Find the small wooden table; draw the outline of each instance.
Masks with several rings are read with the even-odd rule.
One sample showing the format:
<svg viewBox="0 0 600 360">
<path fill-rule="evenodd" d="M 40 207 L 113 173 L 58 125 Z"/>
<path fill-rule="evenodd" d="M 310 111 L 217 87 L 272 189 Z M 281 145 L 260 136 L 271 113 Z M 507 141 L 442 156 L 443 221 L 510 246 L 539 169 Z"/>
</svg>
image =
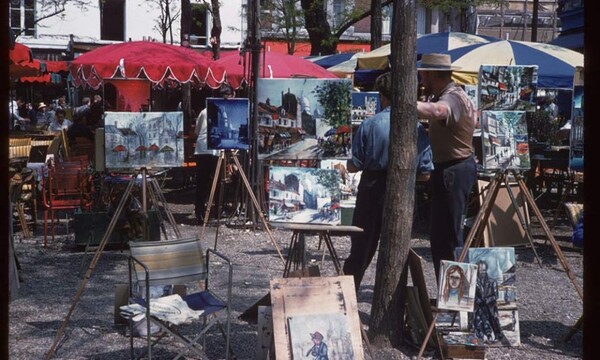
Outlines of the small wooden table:
<svg viewBox="0 0 600 360">
<path fill-rule="evenodd" d="M 293 231 L 287 258 L 285 265 L 283 277 L 287 277 L 292 269 L 292 263 L 295 271 L 301 268 L 303 274 L 306 268 L 306 256 L 305 235 L 314 234 L 318 234 L 320 243 L 324 240 L 333 262 L 335 268 L 338 275 L 343 275 L 343 271 L 331 238 L 333 236 L 347 236 L 356 233 L 363 232 L 362 228 L 354 226 L 338 225 L 316 224 L 277 224 L 273 226 Z"/>
</svg>

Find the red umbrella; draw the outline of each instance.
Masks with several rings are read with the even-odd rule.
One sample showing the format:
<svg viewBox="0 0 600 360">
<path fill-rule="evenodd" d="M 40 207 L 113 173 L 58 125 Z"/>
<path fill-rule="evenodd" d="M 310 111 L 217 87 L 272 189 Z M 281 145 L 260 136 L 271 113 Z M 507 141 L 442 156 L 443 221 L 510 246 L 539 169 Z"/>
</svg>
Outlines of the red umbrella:
<svg viewBox="0 0 600 360">
<path fill-rule="evenodd" d="M 112 151 L 115 152 L 120 152 L 125 151 L 128 149 L 123 145 L 118 145 L 114 147 Z"/>
<path fill-rule="evenodd" d="M 347 133 L 351 132 L 350 131 L 350 127 L 347 125 L 341 125 L 343 126 L 338 127 L 336 131 L 336 134 Z"/>
<path fill-rule="evenodd" d="M 267 52 L 259 54 L 259 77 L 266 78 L 293 78 L 297 77 L 322 78 L 338 78 L 336 75 L 316 64 L 301 57 L 273 52 Z M 216 61 L 225 67 L 227 74 L 227 82 L 235 89 L 239 88 L 245 81 L 246 83 L 250 72 L 249 70 L 251 66 L 249 52 L 243 55 L 235 54 L 224 55 L 226 56 Z"/>
<path fill-rule="evenodd" d="M 155 144 L 153 144 L 149 146 L 148 149 L 148 150 L 153 151 L 158 151 L 159 149 L 159 147 Z"/>
<path fill-rule="evenodd" d="M 196 86 L 201 87 L 206 84 L 213 88 L 218 88 L 225 78 L 225 68 L 207 57 L 188 48 L 156 42 L 140 41 L 134 41 L 102 46 L 86 53 L 73 60 L 69 67 L 75 86 L 85 85 L 95 89 L 100 87 L 104 79 L 122 78 L 127 79 L 147 79 L 157 85 L 164 85 L 166 81 L 174 81 L 180 83 L 191 83 Z"/>
</svg>

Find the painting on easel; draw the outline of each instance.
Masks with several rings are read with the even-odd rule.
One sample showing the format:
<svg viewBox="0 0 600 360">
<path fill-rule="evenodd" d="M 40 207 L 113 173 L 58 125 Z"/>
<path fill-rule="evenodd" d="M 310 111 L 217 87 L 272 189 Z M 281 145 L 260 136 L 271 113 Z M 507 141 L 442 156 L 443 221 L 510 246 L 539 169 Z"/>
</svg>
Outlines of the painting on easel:
<svg viewBox="0 0 600 360">
<path fill-rule="evenodd" d="M 473 264 L 442 260 L 441 262 L 440 271 L 441 286 L 439 288 L 437 307 L 441 309 L 460 311 L 473 311 L 477 270 L 477 266 Z"/>
<path fill-rule="evenodd" d="M 234 150 L 232 149 L 249 150 L 249 103 L 248 99 L 238 98 L 240 99 L 207 98 L 206 102 L 207 110 L 207 129 L 209 136 L 208 147 L 211 149 Z"/>
<path fill-rule="evenodd" d="M 481 114 L 481 127 L 483 151 L 483 168 L 489 170 L 504 169 L 529 170 L 531 166 L 529 151 L 528 134 L 527 129 L 526 112 L 522 111 L 483 111 Z"/>
<path fill-rule="evenodd" d="M 106 169 L 132 169 L 144 167 L 149 168 L 163 168 L 182 167 L 184 160 L 183 131 L 183 112 L 105 112 L 105 149 Z"/>
<path fill-rule="evenodd" d="M 535 111 L 535 98 L 538 76 L 538 65 L 526 66 L 515 65 L 511 66 L 487 65 L 481 65 L 479 73 L 479 88 L 478 93 L 479 99 L 478 104 L 481 111 L 487 110 L 494 111 Z"/>
<path fill-rule="evenodd" d="M 277 222 L 338 225 L 340 221 L 340 175 L 338 170 L 332 169 L 285 167 L 270 166 L 268 177 L 269 209 L 269 221 Z"/>
<path fill-rule="evenodd" d="M 355 359 L 353 351 L 352 338 L 346 315 L 341 313 L 300 315 L 288 317 L 288 322 L 290 342 L 293 359 L 331 359 L 335 358 L 346 359 Z"/>
<path fill-rule="evenodd" d="M 517 305 L 517 301 L 515 281 L 515 255 L 513 247 L 495 247 L 493 248 L 470 248 L 468 252 L 468 262 L 477 266 L 477 276 L 475 298 L 475 304 L 473 313 L 469 313 L 469 328 L 486 346 L 520 346 L 520 332 Z"/>
</svg>

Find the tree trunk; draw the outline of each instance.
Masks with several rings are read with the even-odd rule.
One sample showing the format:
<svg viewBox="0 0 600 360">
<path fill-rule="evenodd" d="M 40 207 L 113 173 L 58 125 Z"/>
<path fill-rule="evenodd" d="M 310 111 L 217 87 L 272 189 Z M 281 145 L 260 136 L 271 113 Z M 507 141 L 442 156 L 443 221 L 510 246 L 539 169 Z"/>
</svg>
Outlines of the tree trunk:
<svg viewBox="0 0 600 360">
<path fill-rule="evenodd" d="M 391 51 L 392 95 L 389 156 L 386 195 L 382 232 L 380 241 L 372 309 L 370 321 L 369 334 L 374 345 L 399 347 L 403 339 L 406 276 L 403 275 L 410 245 L 413 216 L 414 194 L 416 171 L 416 150 L 417 128 L 416 102 L 417 98 L 416 65 L 416 0 L 407 0 L 394 2 Z"/>
<path fill-rule="evenodd" d="M 213 59 L 217 61 L 220 57 L 220 37 L 222 30 L 222 26 L 220 16 L 220 7 L 219 0 L 211 0 L 213 23 L 211 30 L 211 35 L 210 42 L 213 54 Z"/>
<path fill-rule="evenodd" d="M 332 36 L 330 24 L 328 22 L 323 0 L 301 0 L 301 6 L 304 12 L 305 22 L 305 27 L 309 35 L 309 39 L 311 46 L 311 56 L 335 54 L 336 48 L 339 41 L 336 37 Z"/>
<path fill-rule="evenodd" d="M 372 50 L 376 49 L 382 46 L 382 7 L 381 0 L 371 0 L 371 18 L 370 23 L 371 37 L 370 41 L 371 49 Z"/>
</svg>

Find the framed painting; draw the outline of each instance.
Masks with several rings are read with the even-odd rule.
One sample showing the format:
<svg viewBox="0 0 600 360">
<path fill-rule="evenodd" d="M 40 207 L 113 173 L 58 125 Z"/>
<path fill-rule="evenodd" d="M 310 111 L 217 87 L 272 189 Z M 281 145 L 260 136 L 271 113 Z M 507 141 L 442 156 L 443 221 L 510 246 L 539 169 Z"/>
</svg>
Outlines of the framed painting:
<svg viewBox="0 0 600 360">
<path fill-rule="evenodd" d="M 505 169 L 526 170 L 531 168 L 527 127 L 526 112 L 522 111 L 483 111 L 481 114 L 481 140 L 483 148 L 482 155 L 483 159 L 482 164 L 484 169 L 491 170 Z"/>
<path fill-rule="evenodd" d="M 271 166 L 268 173 L 269 221 L 274 222 L 340 225 L 340 176 L 338 171 L 334 169 L 283 167 Z"/>
<path fill-rule="evenodd" d="M 352 102 L 351 121 L 352 125 L 359 125 L 363 120 L 372 116 L 379 112 L 381 107 L 380 101 L 380 97 L 378 92 L 364 92 L 352 91 Z"/>
<path fill-rule="evenodd" d="M 328 359 L 332 358 L 351 359 L 356 359 L 353 352 L 352 338 L 346 315 L 342 313 L 332 313 L 328 314 L 316 314 L 292 316 L 287 318 L 288 324 L 290 345 L 292 353 L 292 359 Z"/>
<path fill-rule="evenodd" d="M 350 159 L 351 139 L 351 116 L 352 106 L 351 99 L 352 83 L 350 79 L 258 79 L 257 88 L 258 106 L 258 158 L 264 160 L 291 159 Z"/>
<path fill-rule="evenodd" d="M 573 106 L 569 137 L 570 155 L 569 165 L 572 170 L 577 171 L 583 171 L 584 147 L 584 137 L 583 133 L 584 127 L 584 96 L 583 73 L 583 68 L 577 67 L 574 79 L 573 101 L 572 102 Z"/>
<path fill-rule="evenodd" d="M 469 330 L 473 332 L 482 343 L 489 346 L 520 346 L 520 334 L 517 304 L 517 293 L 515 283 L 515 255 L 513 247 L 494 247 L 492 248 L 469 248 L 467 254 L 469 263 L 477 265 L 477 275 L 474 310 L 469 315 Z"/>
<path fill-rule="evenodd" d="M 494 111 L 535 111 L 535 98 L 538 76 L 538 69 L 537 65 L 527 66 L 517 66 L 482 65 L 479 72 L 478 93 L 479 99 L 478 104 L 481 111 L 487 110 Z"/>
<path fill-rule="evenodd" d="M 467 311 L 472 312 L 474 304 L 476 279 L 477 275 L 477 266 L 473 264 L 442 260 L 441 262 L 439 278 L 441 282 L 438 293 L 438 300 L 437 305 L 439 309 L 459 311 Z"/>
<path fill-rule="evenodd" d="M 107 169 L 165 168 L 182 167 L 184 160 L 183 131 L 183 112 L 105 112 L 104 127 L 105 161 Z"/>
<path fill-rule="evenodd" d="M 208 140 L 208 149 L 234 150 L 232 149 L 249 150 L 249 101 L 245 98 L 230 99 L 218 98 L 207 98 L 206 102 L 207 110 L 207 131 L 209 135 Z"/>
</svg>

